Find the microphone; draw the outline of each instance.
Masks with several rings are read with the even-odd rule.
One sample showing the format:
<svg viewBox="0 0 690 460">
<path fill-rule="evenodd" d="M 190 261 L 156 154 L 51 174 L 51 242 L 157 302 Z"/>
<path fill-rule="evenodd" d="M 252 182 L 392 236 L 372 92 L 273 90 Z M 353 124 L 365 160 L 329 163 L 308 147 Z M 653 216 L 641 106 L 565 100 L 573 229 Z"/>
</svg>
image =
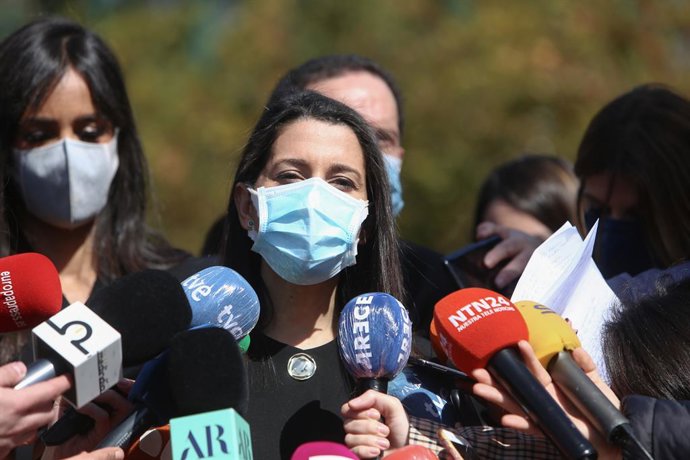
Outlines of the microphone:
<svg viewBox="0 0 690 460">
<path fill-rule="evenodd" d="M 581 345 L 577 336 L 569 324 L 559 315 L 544 305 L 531 301 L 521 301 L 515 303 L 529 330 L 530 343 L 540 361 L 548 371 L 554 381 L 570 400 L 608 441 L 620 447 L 626 447 L 630 441 L 636 449 L 640 449 L 644 458 L 652 458 L 634 434 L 630 422 L 611 402 L 574 361 L 570 352 Z"/>
<path fill-rule="evenodd" d="M 434 307 L 434 319 L 442 348 L 453 363 L 462 371 L 469 372 L 477 368 L 487 368 L 513 396 L 523 409 L 541 428 L 567 459 L 594 459 L 597 454 L 590 442 L 583 436 L 545 389 L 528 370 L 517 354 L 515 346 L 519 341 L 528 339 L 527 326 L 515 306 L 505 297 L 495 292 L 481 288 L 467 288 L 452 293 L 441 299 Z"/>
<path fill-rule="evenodd" d="M 439 458 L 431 449 L 418 445 L 411 445 L 393 450 L 390 454 L 385 457 L 388 460 L 438 460 Z"/>
<path fill-rule="evenodd" d="M 411 350 L 411 324 L 408 313 L 401 303 L 391 295 L 377 292 L 360 295 L 349 301 L 340 313 L 338 342 L 341 357 L 346 369 L 357 381 L 357 393 L 361 394 L 370 389 L 386 393 L 389 380 L 393 378 L 406 366 Z"/>
<path fill-rule="evenodd" d="M 178 332 L 188 328 L 192 315 L 186 297 L 178 280 L 167 272 L 156 270 L 145 270 L 124 276 L 93 294 L 89 303 L 95 313 L 122 334 L 122 351 L 124 367 L 137 367 L 154 357 L 167 348 L 172 337 Z M 60 444 L 77 434 L 84 434 L 94 427 L 94 420 L 86 415 L 69 408 L 59 420 L 40 435 L 44 443 L 51 446 Z M 56 375 L 66 370 L 60 368 L 61 360 L 41 359 L 32 364 L 25 380 L 32 379 L 24 385 L 40 381 L 40 374 L 45 372 L 47 376 Z"/>
<path fill-rule="evenodd" d="M 121 278 L 93 295 L 90 309 L 80 302 L 76 302 L 32 329 L 35 362 L 30 365 L 24 378 L 14 389 L 20 389 L 65 373 L 71 374 L 74 379 L 74 386 L 65 396 L 74 406 L 81 407 L 113 385 L 120 379 L 122 366 L 137 366 L 155 356 L 166 348 L 171 337 L 177 332 L 186 328 L 191 320 L 191 313 L 184 293 L 179 283 L 171 274 L 157 270 L 145 270 Z"/>
<path fill-rule="evenodd" d="M 202 270 L 190 276 L 181 283 L 192 311 L 191 327 L 210 325 L 218 326 L 231 332 L 244 353 L 249 345 L 249 334 L 258 322 L 260 311 L 260 306 L 256 293 L 249 283 L 237 272 L 227 267 L 221 266 L 213 266 Z"/>
<path fill-rule="evenodd" d="M 62 305 L 62 296 L 60 280 L 57 270 L 51 261 L 46 256 L 36 253 L 23 253 L 0 258 L 0 333 L 7 333 L 32 328 L 58 312 Z"/>
<path fill-rule="evenodd" d="M 359 459 L 355 454 L 344 445 L 338 443 L 327 441 L 320 441 L 316 442 L 310 442 L 300 445 L 294 452 L 291 457 L 291 460 L 336 460 Z"/>
<path fill-rule="evenodd" d="M 226 408 L 234 408 L 239 414 L 245 414 L 248 402 L 248 384 L 242 356 L 231 333 L 226 330 L 215 327 L 204 327 L 181 332 L 174 337 L 167 352 L 145 365 L 129 395 L 129 399 L 136 403 L 135 410 L 103 439 L 97 448 L 118 446 L 126 449 L 149 428 L 167 424 L 171 418 L 184 416 Z"/>
</svg>

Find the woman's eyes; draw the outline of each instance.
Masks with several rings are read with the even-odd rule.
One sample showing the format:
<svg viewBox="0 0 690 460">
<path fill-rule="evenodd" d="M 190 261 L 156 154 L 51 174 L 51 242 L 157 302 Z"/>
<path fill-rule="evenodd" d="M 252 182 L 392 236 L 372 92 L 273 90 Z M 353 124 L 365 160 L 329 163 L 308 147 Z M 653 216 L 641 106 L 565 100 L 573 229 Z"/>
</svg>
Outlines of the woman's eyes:
<svg viewBox="0 0 690 460">
<path fill-rule="evenodd" d="M 89 125 L 77 131 L 77 135 L 81 141 L 94 143 L 98 142 L 101 137 L 105 134 L 109 132 L 109 128 L 105 126 L 95 125 Z"/>
<path fill-rule="evenodd" d="M 329 184 L 342 191 L 347 192 L 357 189 L 357 186 L 353 180 L 344 176 L 335 176 L 337 177 L 329 178 L 326 180 Z M 299 172 L 290 170 L 292 171 L 285 171 L 281 172 L 276 175 L 276 181 L 283 184 L 296 182 L 308 179 Z"/>
<path fill-rule="evenodd" d="M 338 177 L 333 179 L 329 180 L 329 183 L 335 187 L 343 191 L 351 191 L 356 189 L 356 185 L 355 185 L 354 181 L 346 177 Z"/>
<path fill-rule="evenodd" d="M 24 143 L 31 145 L 39 145 L 50 139 L 55 135 L 47 131 L 43 130 L 30 130 L 32 131 L 24 132 L 21 136 L 21 138 Z"/>
</svg>

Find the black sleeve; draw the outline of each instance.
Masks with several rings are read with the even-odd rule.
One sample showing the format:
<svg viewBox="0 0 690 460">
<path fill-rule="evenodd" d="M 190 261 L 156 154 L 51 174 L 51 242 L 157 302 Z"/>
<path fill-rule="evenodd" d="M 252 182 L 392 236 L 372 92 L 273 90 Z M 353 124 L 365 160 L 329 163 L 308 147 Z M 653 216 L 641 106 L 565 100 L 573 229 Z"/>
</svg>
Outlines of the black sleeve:
<svg viewBox="0 0 690 460">
<path fill-rule="evenodd" d="M 643 445 L 655 459 L 690 459 L 690 401 L 659 400 L 645 396 L 633 395 L 624 398 L 622 402 L 622 411 L 629 418 L 635 434 Z M 641 458 L 634 454 L 625 451 L 624 459 L 634 459 Z"/>
</svg>

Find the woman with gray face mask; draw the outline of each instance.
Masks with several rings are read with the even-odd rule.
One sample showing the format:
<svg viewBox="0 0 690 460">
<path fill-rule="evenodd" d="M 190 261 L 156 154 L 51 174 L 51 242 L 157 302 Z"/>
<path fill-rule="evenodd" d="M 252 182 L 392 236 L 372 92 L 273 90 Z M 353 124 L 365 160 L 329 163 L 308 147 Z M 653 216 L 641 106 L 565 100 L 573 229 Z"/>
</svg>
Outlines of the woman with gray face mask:
<svg viewBox="0 0 690 460">
<path fill-rule="evenodd" d="M 187 254 L 173 248 L 145 224 L 148 172 L 119 65 L 112 52 L 98 36 L 74 22 L 56 17 L 30 22 L 0 42 L 0 207 L 0 257 L 30 251 L 45 254 L 58 269 L 65 303 L 85 302 L 98 287 L 126 274 L 148 268 L 167 268 L 183 260 Z M 0 363 L 12 358 L 22 341 L 5 335 L 0 342 Z"/>
</svg>

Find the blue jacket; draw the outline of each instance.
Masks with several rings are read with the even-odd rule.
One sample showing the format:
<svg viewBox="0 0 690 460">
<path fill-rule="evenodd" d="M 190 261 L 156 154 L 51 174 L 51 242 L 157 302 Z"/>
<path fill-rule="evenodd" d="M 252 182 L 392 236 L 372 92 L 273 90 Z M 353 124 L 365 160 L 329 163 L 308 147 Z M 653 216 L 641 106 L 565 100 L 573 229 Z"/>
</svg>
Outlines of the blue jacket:
<svg viewBox="0 0 690 460">
<path fill-rule="evenodd" d="M 635 434 L 654 459 L 659 460 L 681 459 L 685 460 L 690 459 L 690 401 L 660 400 L 644 396 L 634 395 L 625 397 L 622 401 L 622 412 L 629 418 Z M 625 459 L 634 459 L 641 458 L 627 452 L 623 455 Z"/>
</svg>

